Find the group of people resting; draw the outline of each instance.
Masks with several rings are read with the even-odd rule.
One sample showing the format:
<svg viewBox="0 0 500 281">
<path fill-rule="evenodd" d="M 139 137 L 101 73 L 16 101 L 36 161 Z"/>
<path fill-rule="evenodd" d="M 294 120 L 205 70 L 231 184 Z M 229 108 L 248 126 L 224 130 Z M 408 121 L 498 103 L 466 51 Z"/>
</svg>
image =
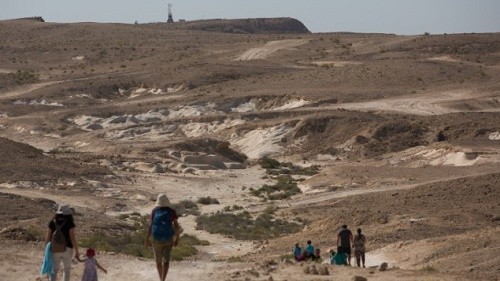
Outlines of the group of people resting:
<svg viewBox="0 0 500 281">
<path fill-rule="evenodd" d="M 362 234 L 362 230 L 359 228 L 356 235 L 354 237 L 346 225 L 343 225 L 342 228 L 337 237 L 337 253 L 333 249 L 329 251 L 330 255 L 330 264 L 335 265 L 351 265 L 351 255 L 352 253 L 351 248 L 353 248 L 356 260 L 356 265 L 365 267 L 366 237 Z M 297 242 L 293 249 L 293 254 L 296 261 L 302 261 L 309 260 L 316 261 L 320 260 L 320 249 L 314 247 L 309 239 L 303 250 Z"/>
</svg>

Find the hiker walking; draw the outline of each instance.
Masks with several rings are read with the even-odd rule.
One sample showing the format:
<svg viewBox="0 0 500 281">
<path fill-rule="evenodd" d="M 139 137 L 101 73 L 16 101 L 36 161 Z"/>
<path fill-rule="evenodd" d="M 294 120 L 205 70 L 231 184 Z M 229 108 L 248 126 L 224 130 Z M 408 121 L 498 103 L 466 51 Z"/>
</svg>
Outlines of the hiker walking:
<svg viewBox="0 0 500 281">
<path fill-rule="evenodd" d="M 81 281 L 98 281 L 97 268 L 101 269 L 103 272 L 107 274 L 107 270 L 101 266 L 95 258 L 95 250 L 92 248 L 88 248 L 86 251 L 86 256 L 87 258 L 83 260 L 78 259 L 79 262 L 83 262 L 84 264 L 84 273 L 83 273 Z"/>
<path fill-rule="evenodd" d="M 52 259 L 52 269 L 48 279 L 51 281 L 56 281 L 61 260 L 63 264 L 63 271 L 64 281 L 69 281 L 70 279 L 71 265 L 73 254 L 76 259 L 79 259 L 78 246 L 75 233 L 75 226 L 71 210 L 69 205 L 63 204 L 59 206 L 54 218 L 49 222 L 45 240 L 46 249 L 49 243 L 50 252 Z"/>
<path fill-rule="evenodd" d="M 348 265 L 351 265 L 351 242 L 353 241 L 353 237 L 352 232 L 348 229 L 347 225 L 343 224 L 342 229 L 339 233 L 337 239 L 337 246 L 339 247 L 338 251 L 347 254 L 348 261 Z"/>
<path fill-rule="evenodd" d="M 152 246 L 156 262 L 157 270 L 161 281 L 165 281 L 169 268 L 169 264 L 172 247 L 177 246 L 181 229 L 178 223 L 178 216 L 175 210 L 170 207 L 170 203 L 168 197 L 164 194 L 158 194 L 157 201 L 155 207 L 152 211 L 150 223 L 145 243 L 146 247 Z"/>
<path fill-rule="evenodd" d="M 354 236 L 353 245 L 356 261 L 356 265 L 359 267 L 361 266 L 361 262 L 362 262 L 362 266 L 365 267 L 365 256 L 366 246 L 365 248 L 366 241 L 366 237 L 362 234 L 362 230 L 358 227 L 357 234 Z"/>
</svg>

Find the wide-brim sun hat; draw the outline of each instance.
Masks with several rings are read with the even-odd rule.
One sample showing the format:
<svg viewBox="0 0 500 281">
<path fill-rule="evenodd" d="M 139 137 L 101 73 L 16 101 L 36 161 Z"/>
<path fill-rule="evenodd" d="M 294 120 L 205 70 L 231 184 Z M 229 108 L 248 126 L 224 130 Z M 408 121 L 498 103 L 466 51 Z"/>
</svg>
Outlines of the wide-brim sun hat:
<svg viewBox="0 0 500 281">
<path fill-rule="evenodd" d="M 59 205 L 57 210 L 56 213 L 57 214 L 67 215 L 71 215 L 71 209 L 69 205 L 65 204 L 60 204 L 62 205 Z"/>
<path fill-rule="evenodd" d="M 168 198 L 165 194 L 159 194 L 157 198 L 156 205 L 156 207 L 168 207 L 170 206 L 170 202 Z"/>
</svg>

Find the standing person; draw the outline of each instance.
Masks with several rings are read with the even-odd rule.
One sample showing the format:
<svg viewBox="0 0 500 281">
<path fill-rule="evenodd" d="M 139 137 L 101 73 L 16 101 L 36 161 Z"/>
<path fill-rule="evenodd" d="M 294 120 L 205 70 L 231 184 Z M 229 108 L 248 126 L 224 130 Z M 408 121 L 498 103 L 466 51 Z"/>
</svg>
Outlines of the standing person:
<svg viewBox="0 0 500 281">
<path fill-rule="evenodd" d="M 357 266 L 360 267 L 362 262 L 363 267 L 365 267 L 365 256 L 366 246 L 365 248 L 366 241 L 366 237 L 362 234 L 362 230 L 358 227 L 357 233 L 358 234 L 354 236 L 354 240 L 353 245 L 356 261 Z"/>
<path fill-rule="evenodd" d="M 342 229 L 339 233 L 337 238 L 337 246 L 341 248 L 338 250 L 346 254 L 348 259 L 348 265 L 351 265 L 351 242 L 353 242 L 353 237 L 352 232 L 348 229 L 347 225 L 343 224 Z"/>
<path fill-rule="evenodd" d="M 75 233 L 75 226 L 73 217 L 69 205 L 63 204 L 59 206 L 54 218 L 49 222 L 45 240 L 45 248 L 50 241 L 51 245 L 53 273 L 49 275 L 50 281 L 56 281 L 61 261 L 63 262 L 63 271 L 64 281 L 70 281 L 71 264 L 73 255 L 77 260 L 79 257 L 78 246 Z"/>
<path fill-rule="evenodd" d="M 161 281 L 165 281 L 169 268 L 169 263 L 172 247 L 177 246 L 181 229 L 178 223 L 178 216 L 175 210 L 170 207 L 170 203 L 168 197 L 164 194 L 158 194 L 156 205 L 152 211 L 150 224 L 145 242 L 145 246 L 148 247 L 152 245 L 158 273 Z"/>
<path fill-rule="evenodd" d="M 101 269 L 103 272 L 107 274 L 107 270 L 102 267 L 95 258 L 95 250 L 91 248 L 86 249 L 86 254 L 87 258 L 83 260 L 77 259 L 81 262 L 84 262 L 84 273 L 83 273 L 81 281 L 98 281 L 97 268 Z"/>
</svg>

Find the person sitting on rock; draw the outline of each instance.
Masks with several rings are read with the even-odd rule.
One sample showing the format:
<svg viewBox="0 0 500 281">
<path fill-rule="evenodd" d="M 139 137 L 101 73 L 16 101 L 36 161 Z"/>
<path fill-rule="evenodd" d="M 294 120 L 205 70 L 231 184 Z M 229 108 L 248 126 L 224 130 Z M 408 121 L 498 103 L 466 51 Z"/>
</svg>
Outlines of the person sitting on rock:
<svg viewBox="0 0 500 281">
<path fill-rule="evenodd" d="M 292 251 L 295 259 L 297 261 L 303 261 L 304 259 L 304 258 L 303 254 L 302 249 L 299 245 L 299 243 L 296 243 Z"/>
<path fill-rule="evenodd" d="M 333 260 L 333 264 L 338 265 L 348 265 L 347 260 L 347 255 L 343 250 L 343 248 L 339 246 L 337 249 L 337 253 L 334 255 Z"/>
<path fill-rule="evenodd" d="M 314 260 L 315 258 L 315 248 L 312 244 L 311 240 L 308 240 L 307 243 L 307 245 L 304 250 L 304 257 L 307 261 L 307 259 L 311 259 Z"/>
<path fill-rule="evenodd" d="M 312 256 L 312 260 L 315 261 L 320 261 L 321 255 L 320 250 L 321 249 L 317 248 L 316 247 L 314 255 Z"/>
</svg>

